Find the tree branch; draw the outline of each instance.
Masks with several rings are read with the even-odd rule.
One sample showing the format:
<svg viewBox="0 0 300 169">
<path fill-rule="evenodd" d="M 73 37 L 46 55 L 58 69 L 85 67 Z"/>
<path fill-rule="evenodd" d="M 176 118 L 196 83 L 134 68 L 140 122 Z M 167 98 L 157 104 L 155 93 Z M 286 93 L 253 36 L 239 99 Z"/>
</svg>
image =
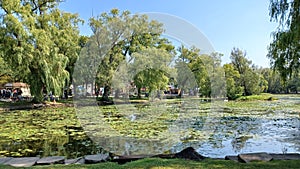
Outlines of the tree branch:
<svg viewBox="0 0 300 169">
<path fill-rule="evenodd" d="M 47 4 L 47 3 L 51 1 L 45 1 L 41 4 L 39 5 L 38 6 L 34 0 L 33 2 L 33 3 L 35 7 L 30 11 L 34 12 L 39 9 L 40 11 L 40 8 Z"/>
<path fill-rule="evenodd" d="M 3 7 L 1 3 L 1 7 L 7 15 L 8 14 L 9 14 L 8 10 Z"/>
<path fill-rule="evenodd" d="M 34 12 L 38 7 L 38 6 L 34 0 L 31 2 L 33 2 L 34 8 L 33 7 L 32 12 Z"/>
</svg>

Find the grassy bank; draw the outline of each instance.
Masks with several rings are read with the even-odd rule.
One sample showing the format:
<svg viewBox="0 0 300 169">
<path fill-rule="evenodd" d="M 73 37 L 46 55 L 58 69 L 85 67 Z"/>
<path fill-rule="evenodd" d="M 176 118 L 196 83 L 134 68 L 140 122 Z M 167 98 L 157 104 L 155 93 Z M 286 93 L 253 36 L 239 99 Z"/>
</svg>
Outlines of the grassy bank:
<svg viewBox="0 0 300 169">
<path fill-rule="evenodd" d="M 233 161 L 221 160 L 213 160 L 209 159 L 199 162 L 187 160 L 177 159 L 162 159 L 148 158 L 150 159 L 145 159 L 132 162 L 121 165 L 114 163 L 109 162 L 96 164 L 84 165 L 59 165 L 43 166 L 39 166 L 29 167 L 32 169 L 129 169 L 127 168 L 134 169 L 204 169 L 208 168 L 213 169 L 225 169 L 223 168 L 238 169 L 242 168 L 249 169 L 254 169 L 258 168 L 263 169 L 288 169 L 299 168 L 300 164 L 300 160 L 279 161 L 263 162 L 254 162 L 246 164 L 247 163 L 238 163 Z M 6 166 L 1 166 L 0 164 L 0 168 L 5 169 L 11 169 L 14 167 Z"/>
<path fill-rule="evenodd" d="M 278 100 L 274 95 L 267 93 L 262 93 L 258 95 L 245 96 L 241 96 L 236 99 L 236 101 L 248 101 L 263 100 L 270 100 L 268 101 Z"/>
</svg>

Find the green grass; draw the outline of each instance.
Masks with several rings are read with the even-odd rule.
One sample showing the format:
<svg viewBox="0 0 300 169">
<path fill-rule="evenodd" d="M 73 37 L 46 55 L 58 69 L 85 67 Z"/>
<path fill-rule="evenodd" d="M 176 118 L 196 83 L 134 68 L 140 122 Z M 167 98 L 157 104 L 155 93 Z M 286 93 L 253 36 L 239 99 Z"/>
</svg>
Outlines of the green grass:
<svg viewBox="0 0 300 169">
<path fill-rule="evenodd" d="M 57 165 L 43 166 L 39 166 L 29 167 L 32 169 L 129 169 L 127 168 L 134 169 L 209 169 L 222 169 L 226 168 L 233 169 L 238 169 L 242 168 L 249 169 L 258 169 L 256 168 L 265 169 L 286 169 L 299 168 L 300 164 L 300 160 L 279 161 L 277 160 L 269 162 L 260 162 L 242 163 L 238 163 L 233 161 L 221 160 L 216 160 L 208 159 L 200 162 L 188 160 L 178 159 L 167 159 L 147 158 L 149 159 L 144 159 L 120 165 L 116 163 L 109 162 L 96 164 L 82 165 Z M 14 167 L 6 166 L 1 166 L 0 164 L 0 168 L 5 169 L 11 169 Z"/>
<path fill-rule="evenodd" d="M 275 97 L 274 96 L 274 95 L 267 93 L 262 93 L 258 95 L 244 96 L 242 96 L 236 99 L 236 101 L 248 101 L 263 100 L 271 100 L 269 101 L 275 100 L 279 100 Z"/>
</svg>

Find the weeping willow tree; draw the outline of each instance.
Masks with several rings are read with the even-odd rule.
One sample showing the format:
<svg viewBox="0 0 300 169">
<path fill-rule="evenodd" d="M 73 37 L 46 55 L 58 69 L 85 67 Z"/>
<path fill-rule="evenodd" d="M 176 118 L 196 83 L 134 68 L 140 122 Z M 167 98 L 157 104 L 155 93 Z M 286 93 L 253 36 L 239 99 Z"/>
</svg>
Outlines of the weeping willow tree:
<svg viewBox="0 0 300 169">
<path fill-rule="evenodd" d="M 0 44 L 1 56 L 5 62 L 9 65 L 13 71 L 18 73 L 22 80 L 30 85 L 31 92 L 35 97 L 37 101 L 41 101 L 43 97 L 43 92 L 49 92 L 51 91 L 57 95 L 60 95 L 65 84 L 65 83 L 69 78 L 69 74 L 66 68 L 70 60 L 74 60 L 77 56 L 79 45 L 78 46 L 79 33 L 77 25 L 80 21 L 77 15 L 63 12 L 58 10 L 57 6 L 62 1 L 58 0 L 1 0 L 0 5 Z"/>
<path fill-rule="evenodd" d="M 0 56 L 0 86 L 4 86 L 7 83 L 13 81 L 11 80 L 15 78 L 14 77 L 13 73 L 9 67 L 3 60 Z"/>
<path fill-rule="evenodd" d="M 269 51 L 268 56 L 270 58 L 273 68 L 279 71 L 282 78 L 286 81 L 287 77 L 291 77 L 293 74 L 297 74 L 300 69 L 300 27 L 300 0 L 270 0 L 270 12 L 271 20 L 279 23 L 278 29 L 273 33 L 273 40 L 269 47 Z"/>
<path fill-rule="evenodd" d="M 84 62 L 88 59 L 91 60 L 95 60 L 97 64 L 92 64 L 90 71 L 96 66 L 97 70 L 95 77 L 96 86 L 100 87 L 104 87 L 103 100 L 108 100 L 108 96 L 110 92 L 113 77 L 119 65 L 124 61 L 128 60 L 129 62 L 134 60 L 133 53 L 140 52 L 145 47 L 153 47 L 164 48 L 167 50 L 172 50 L 172 46 L 167 41 L 160 37 L 163 32 L 162 24 L 153 20 L 149 20 L 147 16 L 137 14 L 131 15 L 129 11 L 120 11 L 117 9 L 112 9 L 109 13 L 105 12 L 96 17 L 91 18 L 89 23 L 94 35 L 90 38 L 92 42 L 87 43 L 95 43 L 97 48 L 96 51 L 97 55 L 95 55 L 91 52 L 85 52 L 83 57 L 78 58 Z M 87 71 L 85 72 L 89 73 L 78 78 L 89 77 L 91 73 Z M 87 62 L 84 66 L 88 66 L 91 64 Z M 90 57 L 86 54 L 91 53 Z M 83 59 L 87 55 L 87 59 Z M 95 79 L 91 79 L 92 82 Z"/>
</svg>

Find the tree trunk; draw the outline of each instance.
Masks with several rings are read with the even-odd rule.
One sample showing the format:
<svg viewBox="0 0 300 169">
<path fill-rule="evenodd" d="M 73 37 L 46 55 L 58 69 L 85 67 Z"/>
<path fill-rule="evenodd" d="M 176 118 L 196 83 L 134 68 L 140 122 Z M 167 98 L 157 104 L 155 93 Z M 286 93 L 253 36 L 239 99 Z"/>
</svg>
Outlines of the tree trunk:
<svg viewBox="0 0 300 169">
<path fill-rule="evenodd" d="M 120 89 L 116 89 L 115 94 L 115 98 L 119 98 L 120 93 Z"/>
<path fill-rule="evenodd" d="M 92 81 L 91 86 L 91 96 L 93 96 L 94 92 L 94 83 Z"/>
<path fill-rule="evenodd" d="M 73 85 L 72 94 L 75 98 L 77 94 L 76 88 L 77 90 L 77 86 L 74 82 Z"/>
<path fill-rule="evenodd" d="M 243 83 L 242 84 L 244 85 L 242 85 L 244 88 L 244 96 L 248 96 L 248 92 L 246 84 L 244 79 L 243 78 Z"/>
<path fill-rule="evenodd" d="M 184 93 L 183 94 L 184 90 L 183 91 L 184 87 L 183 85 L 183 88 L 178 89 L 178 93 L 179 91 L 178 96 L 180 98 L 182 98 Z"/>
<path fill-rule="evenodd" d="M 198 96 L 198 90 L 196 89 L 194 89 L 194 96 Z"/>
<path fill-rule="evenodd" d="M 138 87 L 138 91 L 137 96 L 140 100 L 141 97 L 141 87 Z"/>
<path fill-rule="evenodd" d="M 40 92 L 36 92 L 32 101 L 34 103 L 40 103 L 44 101 L 43 88 L 44 87 L 40 87 L 40 88 L 36 90 Z M 34 89 L 31 89 L 32 92 Z"/>
<path fill-rule="evenodd" d="M 85 91 L 84 96 L 86 97 L 87 96 L 88 84 L 86 83 L 88 83 L 86 79 L 84 86 L 85 84 Z"/>
<path fill-rule="evenodd" d="M 109 101 L 109 95 L 110 87 L 109 86 L 105 86 L 104 88 L 104 92 L 102 97 L 103 101 Z"/>
</svg>

